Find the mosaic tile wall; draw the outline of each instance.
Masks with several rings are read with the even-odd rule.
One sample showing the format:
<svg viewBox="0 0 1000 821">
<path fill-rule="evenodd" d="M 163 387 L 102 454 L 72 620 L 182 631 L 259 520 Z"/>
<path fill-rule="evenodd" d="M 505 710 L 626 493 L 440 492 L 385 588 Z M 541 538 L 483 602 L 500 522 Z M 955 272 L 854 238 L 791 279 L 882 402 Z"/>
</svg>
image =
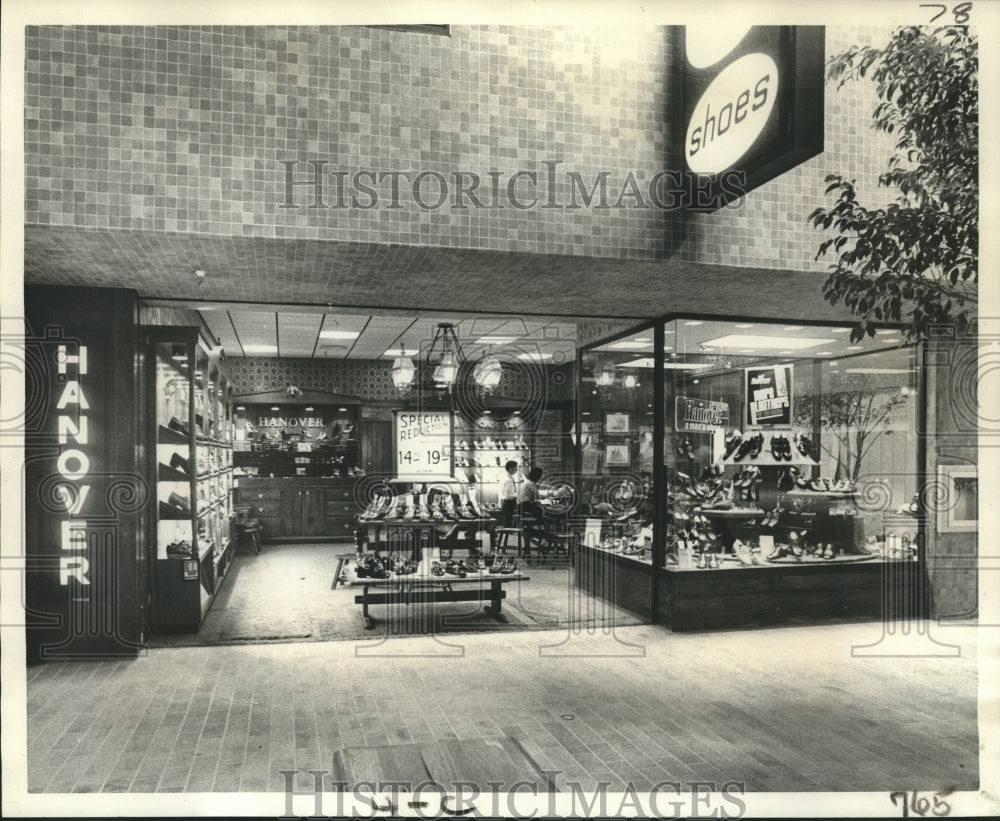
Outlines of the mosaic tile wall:
<svg viewBox="0 0 1000 821">
<path fill-rule="evenodd" d="M 641 182 L 663 167 L 676 167 L 667 149 L 677 91 L 667 75 L 672 46 L 666 28 L 508 27 L 453 27 L 449 36 L 358 28 L 222 27 L 30 27 L 27 33 L 26 76 L 27 223 L 31 224 L 245 236 L 414 244 L 628 258 L 661 257 L 675 251 L 692 261 L 814 270 L 815 237 L 803 217 L 822 200 L 824 174 L 840 170 L 872 183 L 885 153 L 866 128 L 872 106 L 868 88 L 828 89 L 826 153 L 752 194 L 742 209 L 699 218 L 686 230 L 653 208 L 454 208 L 454 171 L 480 175 L 479 199 L 488 205 L 491 170 L 505 187 L 518 170 L 537 173 L 539 199 L 568 203 L 573 193 L 566 172 L 578 172 L 588 185 L 604 170 L 614 199 L 631 169 Z M 449 207 L 421 210 L 402 181 L 399 209 L 384 208 L 391 196 L 389 180 L 373 186 L 382 197 L 378 208 L 309 208 L 313 190 L 295 186 L 291 200 L 302 207 L 286 208 L 285 160 L 297 161 L 295 180 L 309 179 L 307 160 L 326 160 L 328 171 L 427 171 L 447 176 Z M 828 52 L 871 39 L 876 31 L 828 28 Z M 424 202 L 436 200 L 438 181 L 430 176 L 420 185 Z M 338 202 L 333 178 L 327 178 L 323 198 L 328 205 Z M 523 178 L 513 190 L 523 201 L 531 197 Z M 549 189 L 546 162 L 554 163 L 556 185 Z M 371 202 L 358 188 L 358 202 Z"/>
<path fill-rule="evenodd" d="M 285 389 L 290 384 L 305 390 L 317 390 L 349 395 L 372 401 L 401 402 L 401 394 L 393 385 L 391 377 L 391 361 L 351 360 L 283 359 L 268 357 L 228 358 L 227 363 L 233 375 L 235 391 L 239 394 Z M 571 365 L 559 368 L 545 367 L 540 369 L 547 398 L 552 401 L 565 401 L 573 398 L 574 390 Z M 505 368 L 503 378 L 495 396 L 519 401 L 529 398 L 536 384 L 525 370 Z"/>
<path fill-rule="evenodd" d="M 528 183 L 512 178 L 519 171 L 538 173 L 540 199 L 547 201 L 545 161 L 557 162 L 557 198 L 569 203 L 568 170 L 592 181 L 598 169 L 610 171 L 609 196 L 616 196 L 631 168 L 647 173 L 664 165 L 666 120 L 671 104 L 664 67 L 670 58 L 667 29 L 453 27 L 451 36 L 357 28 L 224 27 L 30 27 L 27 32 L 26 83 L 27 223 L 68 226 L 422 244 L 629 257 L 664 250 L 665 234 L 660 216 L 633 209 L 480 208 L 423 210 L 408 196 L 401 209 L 286 208 L 284 161 L 328 160 L 329 170 L 424 171 L 446 175 L 453 195 L 453 171 L 480 175 L 479 201 L 491 203 L 489 172 L 497 171 L 504 190 L 511 181 L 521 202 L 531 199 Z M 425 202 L 437 199 L 436 179 L 427 177 L 420 188 Z M 310 191 L 296 190 L 294 202 L 310 202 Z M 323 198 L 337 199 L 331 179 Z M 379 188 L 386 203 L 389 183 Z"/>
</svg>

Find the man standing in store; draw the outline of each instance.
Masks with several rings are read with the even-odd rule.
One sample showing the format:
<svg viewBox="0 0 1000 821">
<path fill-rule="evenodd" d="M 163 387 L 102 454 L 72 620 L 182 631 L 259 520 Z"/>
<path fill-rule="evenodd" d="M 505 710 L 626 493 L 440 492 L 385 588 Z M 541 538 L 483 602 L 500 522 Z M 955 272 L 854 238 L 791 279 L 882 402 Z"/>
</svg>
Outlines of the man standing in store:
<svg viewBox="0 0 1000 821">
<path fill-rule="evenodd" d="M 539 492 L 538 483 L 543 475 L 543 469 L 538 467 L 532 467 L 519 488 L 518 502 L 522 517 L 541 520 L 543 513 L 539 500 Z"/>
<path fill-rule="evenodd" d="M 501 489 L 500 498 L 500 516 L 502 526 L 509 527 L 513 526 L 520 496 L 520 487 L 524 479 L 520 471 L 519 464 L 515 461 L 511 460 L 506 462 L 505 469 L 507 475 Z"/>
</svg>

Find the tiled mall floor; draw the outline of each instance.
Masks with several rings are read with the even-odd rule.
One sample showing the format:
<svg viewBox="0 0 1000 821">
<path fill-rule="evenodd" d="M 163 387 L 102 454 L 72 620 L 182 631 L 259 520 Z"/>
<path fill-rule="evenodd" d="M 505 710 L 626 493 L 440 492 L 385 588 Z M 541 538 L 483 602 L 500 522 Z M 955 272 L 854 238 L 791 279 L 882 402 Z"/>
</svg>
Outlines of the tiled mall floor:
<svg viewBox="0 0 1000 821">
<path fill-rule="evenodd" d="M 878 791 L 944 785 L 968 789 L 977 787 L 976 630 L 971 626 L 933 626 L 934 638 L 961 645 L 961 658 L 851 658 L 851 646 L 878 641 L 883 627 L 875 623 L 689 635 L 643 626 L 579 635 L 563 631 L 447 637 L 448 646 L 434 639 L 165 648 L 130 662 L 51 663 L 28 669 L 28 770 L 30 790 L 51 792 L 276 791 L 283 789 L 281 770 L 330 770 L 337 749 L 454 739 L 516 738 L 540 767 L 558 771 L 557 787 L 575 781 L 590 790 L 600 781 L 646 789 L 659 780 L 743 781 L 751 791 Z"/>
</svg>

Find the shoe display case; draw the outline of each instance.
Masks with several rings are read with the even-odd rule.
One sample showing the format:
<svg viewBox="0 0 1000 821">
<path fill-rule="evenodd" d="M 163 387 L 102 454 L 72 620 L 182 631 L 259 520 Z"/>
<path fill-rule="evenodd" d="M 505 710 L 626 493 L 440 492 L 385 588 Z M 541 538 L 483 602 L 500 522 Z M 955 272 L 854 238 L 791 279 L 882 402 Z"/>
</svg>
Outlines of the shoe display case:
<svg viewBox="0 0 1000 821">
<path fill-rule="evenodd" d="M 229 571 L 233 556 L 231 533 L 232 507 L 232 383 L 218 356 L 212 354 L 196 328 L 157 326 L 146 329 L 151 361 L 150 460 L 155 462 L 155 508 L 152 513 L 153 531 L 150 541 L 153 551 L 152 619 L 154 631 L 197 630 Z"/>
<path fill-rule="evenodd" d="M 584 493 L 575 515 L 587 523 L 577 542 L 577 582 L 596 594 L 620 597 L 637 584 L 645 587 L 635 612 L 651 611 L 654 619 L 679 631 L 913 616 L 924 606 L 926 585 L 920 517 L 900 514 L 899 501 L 909 501 L 921 479 L 921 440 L 916 436 L 920 390 L 919 357 L 887 328 L 859 341 L 850 339 L 850 328 L 809 323 L 737 322 L 694 317 L 666 320 L 584 346 L 579 356 L 578 486 L 595 485 L 597 492 Z M 614 486 L 629 474 L 649 481 L 649 507 L 632 509 L 614 496 Z M 645 417 L 653 433 L 651 444 L 639 427 Z M 627 563 L 650 565 L 652 574 L 631 569 Z M 611 573 L 618 581 L 600 580 Z"/>
</svg>

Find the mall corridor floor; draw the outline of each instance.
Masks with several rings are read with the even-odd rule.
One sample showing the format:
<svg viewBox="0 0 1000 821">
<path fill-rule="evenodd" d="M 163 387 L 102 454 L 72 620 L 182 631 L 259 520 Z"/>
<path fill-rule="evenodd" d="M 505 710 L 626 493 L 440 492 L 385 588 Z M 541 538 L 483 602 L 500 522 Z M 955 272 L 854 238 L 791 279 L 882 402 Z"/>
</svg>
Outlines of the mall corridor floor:
<svg viewBox="0 0 1000 821">
<path fill-rule="evenodd" d="M 556 772 L 556 788 L 575 782 L 590 790 L 602 781 L 644 789 L 664 779 L 744 782 L 749 791 L 876 791 L 978 786 L 977 630 L 971 625 L 932 625 L 933 639 L 960 647 L 960 657 L 852 657 L 852 646 L 877 644 L 883 634 L 879 623 L 683 635 L 644 625 L 580 634 L 561 631 L 379 641 L 161 648 L 133 661 L 44 664 L 27 669 L 28 789 L 39 792 L 256 792 L 284 790 L 283 770 L 331 770 L 338 751 L 450 740 L 514 739 L 540 768 Z"/>
</svg>

